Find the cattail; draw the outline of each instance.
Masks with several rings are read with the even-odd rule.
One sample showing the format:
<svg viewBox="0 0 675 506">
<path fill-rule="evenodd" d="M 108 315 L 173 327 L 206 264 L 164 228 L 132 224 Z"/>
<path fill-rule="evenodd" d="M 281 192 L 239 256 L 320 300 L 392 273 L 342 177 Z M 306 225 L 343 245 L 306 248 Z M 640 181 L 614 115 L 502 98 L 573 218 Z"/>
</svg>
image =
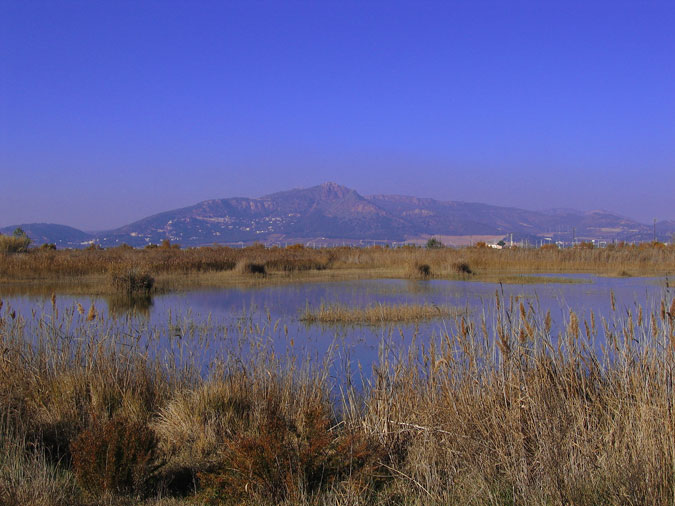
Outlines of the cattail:
<svg viewBox="0 0 675 506">
<path fill-rule="evenodd" d="M 662 321 L 665 321 L 666 315 L 665 302 L 662 298 L 660 305 L 660 316 Z"/>
<path fill-rule="evenodd" d="M 641 326 L 643 321 L 643 311 L 642 306 L 639 306 L 638 316 L 638 320 L 637 322 L 638 326 Z"/>
<path fill-rule="evenodd" d="M 592 309 L 590 313 L 591 321 L 591 328 L 594 336 L 596 333 L 596 321 L 595 317 L 594 312 Z"/>
<path fill-rule="evenodd" d="M 501 303 L 498 290 L 495 290 L 496 304 L 497 311 L 499 311 L 501 308 Z"/>
<path fill-rule="evenodd" d="M 550 332 L 552 324 L 550 310 L 547 310 L 544 322 L 544 327 L 546 335 Z"/>
<path fill-rule="evenodd" d="M 657 338 L 658 336 L 658 327 L 656 317 L 654 313 L 652 313 L 651 316 L 651 320 L 652 334 L 653 338 Z"/>
<path fill-rule="evenodd" d="M 520 317 L 523 322 L 524 321 L 526 320 L 526 314 L 524 304 L 521 300 L 519 305 Z"/>
<path fill-rule="evenodd" d="M 612 311 L 616 311 L 616 303 L 615 296 L 613 290 L 611 290 L 610 293 L 611 305 Z"/>
<path fill-rule="evenodd" d="M 56 309 L 56 295 L 54 291 L 51 296 L 51 300 L 52 308 L 55 309 Z"/>
<path fill-rule="evenodd" d="M 669 315 L 671 320 L 675 320 L 675 298 L 673 298 L 670 308 Z"/>
<path fill-rule="evenodd" d="M 511 350 L 508 338 L 503 331 L 502 327 L 498 327 L 498 333 L 499 339 L 497 343 L 499 348 L 501 352 L 504 356 L 508 356 Z"/>
<path fill-rule="evenodd" d="M 519 340 L 521 344 L 523 344 L 527 341 L 527 337 L 528 335 L 525 329 L 521 327 L 519 334 Z"/>
<path fill-rule="evenodd" d="M 579 323 L 578 318 L 574 311 L 570 311 L 570 319 L 568 327 L 568 334 L 574 337 L 575 341 L 579 336 Z"/>
<path fill-rule="evenodd" d="M 2 310 L 3 304 L 3 302 L 1 298 L 0 300 L 0 310 Z"/>
<path fill-rule="evenodd" d="M 95 307 L 93 303 L 92 304 L 89 311 L 87 315 L 87 321 L 91 321 L 95 319 L 97 315 Z"/>
</svg>

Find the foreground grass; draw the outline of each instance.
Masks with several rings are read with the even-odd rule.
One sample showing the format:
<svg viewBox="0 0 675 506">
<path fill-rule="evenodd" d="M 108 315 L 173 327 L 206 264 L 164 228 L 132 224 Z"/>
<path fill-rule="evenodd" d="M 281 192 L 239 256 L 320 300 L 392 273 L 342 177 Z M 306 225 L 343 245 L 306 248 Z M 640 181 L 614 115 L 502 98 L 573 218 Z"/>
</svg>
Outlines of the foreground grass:
<svg viewBox="0 0 675 506">
<path fill-rule="evenodd" d="M 362 381 L 336 360 L 345 350 L 332 348 L 322 361 L 309 358 L 275 322 L 240 318 L 231 331 L 182 319 L 167 321 L 166 328 L 154 329 L 138 320 L 115 320 L 105 314 L 54 304 L 45 314 L 21 316 L 5 302 L 0 313 L 0 504 L 326 504 L 667 504 L 675 498 L 675 412 L 673 408 L 672 374 L 675 364 L 675 301 L 667 293 L 659 307 L 617 312 L 606 320 L 591 313 L 586 320 L 572 311 L 562 323 L 520 302 L 496 298 L 480 319 L 458 314 L 447 322 L 447 334 L 403 347 L 384 339 L 378 362 Z"/>
<path fill-rule="evenodd" d="M 340 305 L 322 305 L 315 309 L 307 307 L 299 319 L 305 323 L 342 324 L 360 324 L 377 325 L 412 322 L 442 318 L 452 317 L 461 312 L 456 308 L 426 304 L 409 304 L 389 305 L 379 304 L 368 306 L 363 308 Z"/>
<path fill-rule="evenodd" d="M 117 291 L 113 280 L 132 271 L 154 277 L 154 290 L 159 292 L 213 286 L 373 278 L 453 279 L 515 283 L 552 282 L 525 275 L 547 273 L 591 273 L 612 276 L 672 275 L 675 271 L 675 246 L 643 244 L 636 246 L 611 246 L 601 249 L 582 247 L 560 250 L 556 248 L 494 250 L 490 248 L 428 249 L 409 247 L 391 249 L 378 247 L 309 249 L 301 246 L 282 248 L 249 247 L 241 249 L 222 247 L 205 247 L 182 250 L 173 248 L 136 249 L 121 247 L 104 250 L 70 250 L 58 251 L 37 249 L 24 253 L 0 253 L 0 284 L 3 294 L 22 289 L 62 293 L 112 294 Z M 574 282 L 568 279 L 552 276 L 553 282 Z"/>
</svg>

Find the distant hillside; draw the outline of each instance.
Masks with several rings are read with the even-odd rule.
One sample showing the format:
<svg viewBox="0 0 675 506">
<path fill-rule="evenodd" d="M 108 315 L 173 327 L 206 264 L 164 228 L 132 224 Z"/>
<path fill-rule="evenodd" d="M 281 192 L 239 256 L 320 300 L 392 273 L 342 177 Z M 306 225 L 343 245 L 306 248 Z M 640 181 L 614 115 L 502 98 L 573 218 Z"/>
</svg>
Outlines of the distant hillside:
<svg viewBox="0 0 675 506">
<path fill-rule="evenodd" d="M 21 228 L 32 240 L 34 244 L 52 243 L 59 247 L 81 247 L 95 238 L 92 235 L 72 227 L 63 225 L 42 223 L 14 225 L 9 227 L 0 228 L 0 234 L 11 235 L 17 228 Z"/>
<path fill-rule="evenodd" d="M 326 183 L 312 188 L 290 190 L 255 198 L 228 198 L 204 201 L 194 205 L 153 215 L 117 229 L 92 235 L 72 228 L 59 225 L 35 224 L 21 226 L 36 243 L 53 242 L 60 246 L 80 247 L 92 239 L 104 246 L 114 246 L 124 243 L 136 246 L 160 243 L 164 238 L 184 246 L 251 243 L 257 241 L 272 244 L 299 242 L 315 244 L 358 244 L 378 242 L 422 242 L 434 235 L 451 244 L 464 244 L 479 240 L 507 238 L 532 244 L 550 241 L 594 240 L 601 241 L 644 241 L 653 239 L 653 227 L 607 211 L 582 212 L 569 209 L 535 211 L 482 204 L 394 195 L 363 196 L 354 190 L 334 183 Z M 675 233 L 675 221 L 663 221 L 656 225 L 657 238 L 668 242 Z M 7 227 L 3 233 L 11 233 L 15 227 Z"/>
</svg>

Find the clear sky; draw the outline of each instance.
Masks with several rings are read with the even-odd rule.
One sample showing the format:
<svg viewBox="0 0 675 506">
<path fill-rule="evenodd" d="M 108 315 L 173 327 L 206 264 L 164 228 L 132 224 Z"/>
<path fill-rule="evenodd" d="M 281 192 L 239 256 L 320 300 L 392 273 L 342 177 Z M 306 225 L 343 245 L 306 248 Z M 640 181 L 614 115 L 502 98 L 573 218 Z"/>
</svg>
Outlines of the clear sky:
<svg viewBox="0 0 675 506">
<path fill-rule="evenodd" d="M 66 1 L 0 0 L 0 226 L 32 222 L 62 223 L 89 230 L 113 228 L 154 213 L 212 198 L 252 196 L 334 180 L 363 194 L 394 193 L 540 209 L 556 207 L 610 210 L 645 221 L 675 218 L 675 1 L 572 1 L 318 1 Z"/>
</svg>

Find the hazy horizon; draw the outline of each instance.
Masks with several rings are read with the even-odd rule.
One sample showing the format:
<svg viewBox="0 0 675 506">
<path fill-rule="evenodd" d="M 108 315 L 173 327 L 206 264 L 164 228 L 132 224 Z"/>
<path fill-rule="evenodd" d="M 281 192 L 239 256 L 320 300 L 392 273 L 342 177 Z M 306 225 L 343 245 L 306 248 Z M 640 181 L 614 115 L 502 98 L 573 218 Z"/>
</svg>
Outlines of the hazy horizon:
<svg viewBox="0 0 675 506">
<path fill-rule="evenodd" d="M 601 208 L 645 223 L 674 219 L 675 157 L 675 5 L 671 2 L 512 2 L 254 2 L 113 2 L 109 3 L 25 1 L 0 4 L 0 227 L 35 222 L 58 223 L 89 231 L 111 229 L 157 213 L 217 198 L 251 197 L 333 181 L 364 194 L 398 194 L 537 210 L 567 208 L 585 211 Z"/>
<path fill-rule="evenodd" d="M 126 222 L 109 227 L 97 228 L 82 228 L 69 223 L 42 221 L 5 223 L 0 223 L 0 228 L 10 226 L 41 223 L 63 225 L 69 226 L 87 232 L 95 233 L 110 230 L 121 227 L 154 215 L 184 207 L 189 207 L 211 199 L 203 199 L 203 200 L 191 203 L 186 206 L 181 206 L 174 208 L 161 209 L 146 215 L 136 217 Z M 619 216 L 640 221 L 632 216 L 628 216 L 614 210 L 601 208 L 585 209 L 557 207 L 534 209 L 518 206 L 499 206 L 502 207 L 510 207 L 541 212 L 559 210 L 586 212 L 599 211 L 607 212 Z M 292 190 L 299 190 L 313 187 L 328 183 L 333 183 L 341 186 L 345 186 L 336 181 L 324 181 L 319 183 L 310 185 L 306 187 L 284 188 L 275 190 L 271 192 L 261 195 L 250 196 L 244 195 L 230 195 L 222 197 L 222 199 L 237 198 L 250 198 L 255 199 L 264 197 L 271 194 Z M 361 192 L 356 188 L 350 188 L 366 198 L 375 195 L 397 195 L 421 198 L 434 198 L 422 195 L 414 195 L 403 193 L 395 193 L 387 194 L 375 192 L 373 193 L 365 193 Z M 475 203 L 493 205 L 487 202 L 474 202 L 455 200 L 457 202 Z M 651 224 L 651 221 L 643 221 L 642 223 L 647 225 Z M 441 201 L 444 199 L 434 199 Z"/>
</svg>

